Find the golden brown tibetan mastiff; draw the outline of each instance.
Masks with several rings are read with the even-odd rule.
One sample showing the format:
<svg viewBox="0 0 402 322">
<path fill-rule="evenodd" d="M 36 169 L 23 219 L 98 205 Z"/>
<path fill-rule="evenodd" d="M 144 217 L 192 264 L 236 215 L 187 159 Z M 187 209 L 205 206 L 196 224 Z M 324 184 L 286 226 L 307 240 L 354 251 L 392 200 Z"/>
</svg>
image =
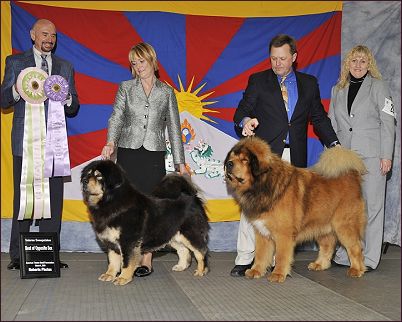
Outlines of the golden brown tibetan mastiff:
<svg viewBox="0 0 402 322">
<path fill-rule="evenodd" d="M 254 228 L 256 234 L 255 257 L 253 266 L 245 273 L 248 278 L 258 278 L 264 276 L 275 255 L 275 268 L 267 279 L 272 282 L 284 282 L 291 269 L 296 244 L 309 240 L 316 240 L 319 246 L 319 253 L 317 259 L 308 265 L 308 269 L 317 271 L 328 269 L 331 265 L 331 260 L 337 241 L 345 247 L 348 253 L 351 265 L 347 272 L 348 276 L 361 277 L 366 269 L 363 261 L 362 244 L 366 222 L 365 207 L 361 189 L 361 175 L 367 172 L 361 159 L 352 151 L 339 147 L 325 150 L 316 165 L 309 169 L 298 168 L 283 160 L 272 152 L 268 144 L 260 138 L 252 137 L 240 140 L 229 152 L 224 163 L 227 186 L 238 203 L 243 213 Z"/>
<path fill-rule="evenodd" d="M 102 281 L 113 281 L 115 285 L 125 285 L 132 280 L 134 271 L 139 265 L 143 253 L 157 250 L 168 244 L 177 250 L 179 261 L 171 270 L 182 271 L 188 268 L 191 262 L 191 251 L 193 252 L 198 264 L 197 268 L 194 273 L 195 276 L 203 276 L 208 272 L 207 259 L 209 225 L 203 202 L 198 195 L 198 191 L 192 183 L 184 177 L 176 174 L 167 175 L 156 188 L 152 196 L 148 196 L 141 193 L 130 183 L 121 167 L 110 160 L 98 160 L 90 163 L 82 170 L 81 179 L 83 198 L 89 210 L 91 222 L 97 236 L 107 249 L 109 265 L 107 271 L 98 278 Z"/>
</svg>

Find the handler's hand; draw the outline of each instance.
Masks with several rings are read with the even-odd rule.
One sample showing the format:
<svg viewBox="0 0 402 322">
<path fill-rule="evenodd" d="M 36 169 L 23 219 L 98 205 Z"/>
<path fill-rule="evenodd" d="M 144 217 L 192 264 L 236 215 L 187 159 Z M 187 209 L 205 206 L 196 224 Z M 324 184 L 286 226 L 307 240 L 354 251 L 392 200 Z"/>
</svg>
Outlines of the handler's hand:
<svg viewBox="0 0 402 322">
<path fill-rule="evenodd" d="M 249 120 L 244 124 L 242 134 L 244 136 L 251 136 L 255 135 L 254 130 L 258 127 L 259 123 L 257 119 L 255 118 L 253 118 Z"/>
<path fill-rule="evenodd" d="M 179 173 L 182 175 L 186 175 L 191 176 L 192 174 L 191 169 L 184 164 L 179 164 Z"/>
<path fill-rule="evenodd" d="M 111 156 L 114 152 L 115 149 L 114 142 L 109 142 L 103 147 L 101 155 L 102 159 L 107 160 L 109 160 Z"/>
<path fill-rule="evenodd" d="M 392 161 L 387 159 L 381 159 L 380 162 L 380 170 L 382 175 L 386 175 L 391 169 L 392 165 Z"/>
</svg>

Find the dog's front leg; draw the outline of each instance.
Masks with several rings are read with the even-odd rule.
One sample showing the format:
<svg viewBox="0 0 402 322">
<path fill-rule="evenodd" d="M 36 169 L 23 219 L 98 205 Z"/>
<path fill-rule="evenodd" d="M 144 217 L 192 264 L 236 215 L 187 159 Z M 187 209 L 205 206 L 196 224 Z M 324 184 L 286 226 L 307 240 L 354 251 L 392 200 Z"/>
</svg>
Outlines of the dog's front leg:
<svg viewBox="0 0 402 322">
<path fill-rule="evenodd" d="M 268 278 L 269 282 L 284 282 L 288 274 L 290 274 L 291 266 L 293 262 L 293 255 L 295 246 L 295 242 L 291 236 L 284 235 L 276 236 L 275 242 L 276 246 L 276 254 L 275 252 L 276 264 L 274 270 Z"/>
<path fill-rule="evenodd" d="M 134 272 L 137 267 L 139 266 L 141 259 L 141 248 L 138 246 L 133 249 L 131 254 L 129 250 L 122 250 L 123 262 L 121 273 L 114 281 L 115 286 L 116 285 L 125 285 L 132 281 Z"/>
<path fill-rule="evenodd" d="M 117 253 L 113 250 L 108 249 L 108 260 L 109 262 L 107 271 L 99 276 L 98 280 L 105 281 L 113 281 L 117 275 L 117 274 L 120 270 L 121 262 L 121 255 Z"/>
<path fill-rule="evenodd" d="M 262 236 L 257 229 L 255 230 L 255 256 L 253 266 L 245 272 L 245 276 L 249 278 L 259 278 L 265 275 L 267 270 L 267 267 L 271 265 L 272 261 L 272 258 L 275 246 L 273 240 L 268 236 Z"/>
</svg>

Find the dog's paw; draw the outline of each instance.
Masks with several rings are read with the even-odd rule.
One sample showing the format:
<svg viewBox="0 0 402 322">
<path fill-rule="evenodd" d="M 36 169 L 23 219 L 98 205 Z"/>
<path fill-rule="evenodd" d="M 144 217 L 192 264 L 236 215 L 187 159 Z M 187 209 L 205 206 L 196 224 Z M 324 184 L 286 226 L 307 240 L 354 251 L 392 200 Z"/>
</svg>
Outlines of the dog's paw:
<svg viewBox="0 0 402 322">
<path fill-rule="evenodd" d="M 322 271 L 328 269 L 331 265 L 331 263 L 326 264 L 328 265 L 323 265 L 319 263 L 315 262 L 311 262 L 307 267 L 310 271 Z"/>
<path fill-rule="evenodd" d="M 201 277 L 206 275 L 208 272 L 209 271 L 208 268 L 205 268 L 203 271 L 199 270 L 195 270 L 193 274 L 193 276 L 197 276 Z"/>
<path fill-rule="evenodd" d="M 260 278 L 265 275 L 261 272 L 255 269 L 251 268 L 252 269 L 247 269 L 245 272 L 245 276 L 248 278 Z"/>
<path fill-rule="evenodd" d="M 115 278 L 115 276 L 105 273 L 103 274 L 101 274 L 98 278 L 98 280 L 106 282 L 113 281 Z"/>
<path fill-rule="evenodd" d="M 283 283 L 285 281 L 286 277 L 286 275 L 282 274 L 275 273 L 271 273 L 271 274 L 268 278 L 268 279 L 270 282 L 274 282 Z"/>
<path fill-rule="evenodd" d="M 121 277 L 122 276 L 120 276 L 116 278 L 113 283 L 114 285 L 118 285 L 122 286 L 127 284 L 132 281 L 132 278 L 129 279 Z"/>
<path fill-rule="evenodd" d="M 363 276 L 364 275 L 364 271 L 363 270 L 359 270 L 355 268 L 349 268 L 347 271 L 347 276 L 354 278 L 358 278 Z"/>
<path fill-rule="evenodd" d="M 186 270 L 187 268 L 186 266 L 182 266 L 178 264 L 177 264 L 172 267 L 172 271 L 175 271 L 180 272 Z"/>
</svg>

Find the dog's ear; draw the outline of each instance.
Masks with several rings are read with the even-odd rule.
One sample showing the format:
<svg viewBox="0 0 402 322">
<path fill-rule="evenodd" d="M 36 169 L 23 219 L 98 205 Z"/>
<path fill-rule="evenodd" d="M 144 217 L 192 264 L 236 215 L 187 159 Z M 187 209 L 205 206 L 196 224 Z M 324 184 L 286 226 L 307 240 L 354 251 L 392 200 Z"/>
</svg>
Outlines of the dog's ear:
<svg viewBox="0 0 402 322">
<path fill-rule="evenodd" d="M 266 162 L 260 160 L 256 154 L 255 154 L 250 150 L 248 151 L 249 163 L 250 169 L 253 176 L 253 177 L 257 177 L 263 173 L 267 172 L 269 169 L 269 167 Z"/>
</svg>

